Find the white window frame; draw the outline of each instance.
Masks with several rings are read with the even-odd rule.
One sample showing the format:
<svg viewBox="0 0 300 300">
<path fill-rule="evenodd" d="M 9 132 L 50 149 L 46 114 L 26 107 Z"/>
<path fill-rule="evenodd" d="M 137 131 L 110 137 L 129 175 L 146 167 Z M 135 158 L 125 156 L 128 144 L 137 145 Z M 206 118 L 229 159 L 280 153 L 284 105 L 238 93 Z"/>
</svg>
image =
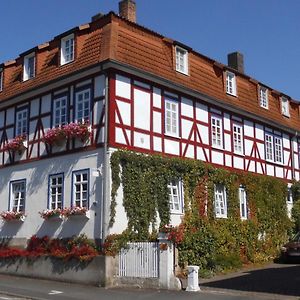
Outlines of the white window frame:
<svg viewBox="0 0 300 300">
<path fill-rule="evenodd" d="M 28 133 L 28 108 L 23 108 L 25 109 L 21 109 L 16 112 L 16 119 L 15 123 L 16 129 L 16 136 L 25 135 L 23 134 L 27 135 Z"/>
<path fill-rule="evenodd" d="M 34 52 L 29 54 L 24 57 L 23 72 L 23 81 L 26 81 L 35 77 L 35 71 L 36 57 Z M 31 63 L 32 61 L 32 65 Z"/>
<path fill-rule="evenodd" d="M 265 136 L 265 150 L 266 160 L 269 161 L 274 161 L 274 145 L 273 140 L 274 142 L 273 136 L 272 134 L 266 133 Z"/>
<path fill-rule="evenodd" d="M 90 121 L 91 113 L 91 89 L 84 89 L 84 90 L 76 92 L 75 96 L 76 98 L 75 117 L 75 121 L 78 122 Z M 88 115 L 86 112 L 87 107 L 85 106 L 88 106 Z M 88 98 L 85 97 L 88 95 Z M 80 115 L 81 113 L 81 117 Z"/>
<path fill-rule="evenodd" d="M 214 187 L 214 202 L 215 214 L 216 218 L 227 218 L 227 200 L 226 189 L 224 185 L 220 184 L 215 184 Z"/>
<path fill-rule="evenodd" d="M 264 87 L 260 86 L 259 89 L 260 105 L 263 108 L 268 109 L 269 105 L 267 104 L 269 103 L 268 100 L 268 89 Z"/>
<path fill-rule="evenodd" d="M 58 174 L 54 174 L 49 176 L 48 205 L 48 209 L 63 209 L 64 199 L 64 175 L 65 174 L 62 173 Z"/>
<path fill-rule="evenodd" d="M 226 93 L 230 95 L 236 96 L 237 94 L 236 76 L 234 73 L 227 71 L 226 72 Z"/>
<path fill-rule="evenodd" d="M 248 208 L 247 193 L 245 188 L 243 187 L 239 187 L 239 194 L 240 212 L 240 216 L 241 220 L 247 220 L 248 218 Z"/>
<path fill-rule="evenodd" d="M 289 103 L 289 99 L 286 97 L 282 96 L 281 99 L 281 109 L 282 115 L 287 116 L 285 117 L 290 117 Z"/>
<path fill-rule="evenodd" d="M 223 122 L 222 118 L 214 115 L 212 115 L 211 118 L 211 139 L 212 147 L 218 148 L 219 149 L 223 149 Z"/>
<path fill-rule="evenodd" d="M 179 105 L 178 101 L 175 100 L 167 97 L 165 97 L 165 134 L 168 135 L 175 137 L 179 137 Z"/>
<path fill-rule="evenodd" d="M 170 212 L 173 214 L 183 214 L 183 188 L 182 181 L 178 180 L 172 180 L 168 185 L 169 194 L 169 198 Z"/>
<path fill-rule="evenodd" d="M 67 109 L 68 105 L 68 98 L 66 95 L 58 98 L 53 99 L 53 127 L 58 127 L 67 124 L 68 113 Z M 63 109 L 65 110 L 65 114 L 62 113 Z M 65 101 L 65 104 L 63 105 L 62 101 Z M 65 119 L 65 121 L 63 121 L 63 116 Z M 59 104 L 59 105 L 57 108 L 57 104 Z"/>
<path fill-rule="evenodd" d="M 233 129 L 233 147 L 234 153 L 242 155 L 244 155 L 244 147 L 243 142 L 244 144 L 243 137 L 243 127 L 241 124 L 233 123 L 232 127 Z"/>
<path fill-rule="evenodd" d="M 3 91 L 3 71 L 4 70 L 0 69 L 0 92 Z"/>
<path fill-rule="evenodd" d="M 89 184 L 90 180 L 89 175 L 89 171 L 90 170 L 86 169 L 85 170 L 73 171 L 72 184 L 72 207 L 84 207 L 89 208 Z M 79 195 L 79 197 L 75 196 Z"/>
<path fill-rule="evenodd" d="M 64 65 L 73 61 L 74 61 L 75 49 L 75 41 L 74 34 L 71 34 L 61 39 L 61 43 L 60 60 L 60 64 L 63 65 Z"/>
<path fill-rule="evenodd" d="M 26 193 L 26 180 L 24 179 L 21 180 L 13 181 L 10 182 L 10 205 L 9 210 L 18 212 L 25 211 Z"/>
<path fill-rule="evenodd" d="M 282 164 L 283 162 L 283 142 L 281 137 L 274 136 L 274 162 Z"/>
<path fill-rule="evenodd" d="M 176 59 L 176 71 L 182 73 L 186 75 L 188 75 L 188 51 L 181 47 L 177 46 L 175 47 Z"/>
</svg>

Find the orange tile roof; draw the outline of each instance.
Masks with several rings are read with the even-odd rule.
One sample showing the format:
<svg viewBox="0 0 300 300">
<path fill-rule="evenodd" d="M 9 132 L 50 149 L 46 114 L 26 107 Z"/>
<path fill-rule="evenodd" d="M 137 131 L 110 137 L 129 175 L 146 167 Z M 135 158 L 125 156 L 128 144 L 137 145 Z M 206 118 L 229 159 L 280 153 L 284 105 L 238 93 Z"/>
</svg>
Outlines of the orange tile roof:
<svg viewBox="0 0 300 300">
<path fill-rule="evenodd" d="M 175 71 L 174 48 L 176 42 L 146 28 L 122 18 L 111 12 L 97 20 L 74 29 L 74 33 L 76 37 L 76 50 L 74 62 L 63 66 L 59 66 L 59 51 L 61 35 L 46 43 L 36 48 L 37 58 L 37 72 L 36 77 L 25 82 L 22 81 L 22 56 L 13 61 L 4 65 L 4 88 L 0 95 L 0 102 L 40 86 L 50 81 L 72 73 L 109 59 L 138 68 L 143 71 L 168 80 L 172 82 L 214 98 L 220 102 L 229 104 L 251 113 L 295 130 L 300 129 L 299 105 L 294 101 L 290 103 L 290 118 L 282 116 L 280 109 L 280 93 L 269 89 L 269 110 L 264 109 L 259 106 L 258 93 L 258 83 L 247 75 L 234 71 L 237 75 L 237 97 L 230 96 L 225 93 L 223 73 L 228 67 L 194 51 L 187 47 L 189 51 L 189 77 Z"/>
</svg>

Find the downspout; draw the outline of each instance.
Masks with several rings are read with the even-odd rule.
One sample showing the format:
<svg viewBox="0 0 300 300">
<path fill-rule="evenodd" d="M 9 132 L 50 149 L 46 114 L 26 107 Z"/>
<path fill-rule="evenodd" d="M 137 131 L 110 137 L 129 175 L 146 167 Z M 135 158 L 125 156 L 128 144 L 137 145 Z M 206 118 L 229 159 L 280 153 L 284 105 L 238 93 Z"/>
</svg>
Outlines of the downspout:
<svg viewBox="0 0 300 300">
<path fill-rule="evenodd" d="M 296 131 L 294 136 L 292 137 L 291 150 L 291 159 L 292 175 L 292 180 L 294 180 L 296 176 L 295 175 L 295 169 L 294 154 L 294 139 L 297 143 L 298 132 Z"/>
<path fill-rule="evenodd" d="M 109 169 L 110 153 L 108 149 L 108 114 L 109 92 L 109 80 L 107 72 L 105 75 L 105 98 L 104 103 L 105 107 L 105 111 L 104 134 L 104 142 L 103 163 L 102 186 L 102 194 L 101 220 L 100 219 L 101 229 L 100 234 L 101 244 L 103 244 L 108 232 L 108 217 L 109 209 L 107 209 L 109 202 L 109 182 L 110 182 L 109 178 L 110 174 Z"/>
</svg>

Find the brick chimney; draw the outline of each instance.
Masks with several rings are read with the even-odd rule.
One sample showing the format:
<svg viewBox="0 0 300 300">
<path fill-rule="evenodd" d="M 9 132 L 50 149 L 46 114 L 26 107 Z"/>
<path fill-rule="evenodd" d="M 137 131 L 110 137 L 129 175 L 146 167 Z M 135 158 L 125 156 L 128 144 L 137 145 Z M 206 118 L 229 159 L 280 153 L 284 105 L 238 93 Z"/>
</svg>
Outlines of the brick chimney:
<svg viewBox="0 0 300 300">
<path fill-rule="evenodd" d="M 123 0 L 119 2 L 119 15 L 124 18 L 127 19 L 132 22 L 136 23 L 136 5 L 135 0 Z"/>
<path fill-rule="evenodd" d="M 235 52 L 228 54 L 227 59 L 228 57 L 228 66 L 234 69 L 235 69 L 241 73 L 244 73 L 244 63 L 243 54 L 238 52 Z"/>
</svg>

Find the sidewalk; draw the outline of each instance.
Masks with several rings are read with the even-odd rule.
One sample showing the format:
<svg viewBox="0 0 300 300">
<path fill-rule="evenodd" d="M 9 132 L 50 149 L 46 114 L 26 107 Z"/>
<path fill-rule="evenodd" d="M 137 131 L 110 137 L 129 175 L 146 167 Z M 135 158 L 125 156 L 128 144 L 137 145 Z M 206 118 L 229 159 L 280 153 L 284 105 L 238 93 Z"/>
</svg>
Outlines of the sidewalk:
<svg viewBox="0 0 300 300">
<path fill-rule="evenodd" d="M 236 272 L 225 274 L 217 275 L 211 278 L 206 279 L 202 278 L 199 281 L 199 286 L 202 291 L 210 291 L 249 295 L 259 295 L 268 299 L 299 299 L 300 295 L 300 265 L 294 265 L 276 264 L 272 263 L 264 266 L 247 268 Z M 184 290 L 187 286 L 187 279 L 183 279 L 182 283 Z"/>
</svg>

